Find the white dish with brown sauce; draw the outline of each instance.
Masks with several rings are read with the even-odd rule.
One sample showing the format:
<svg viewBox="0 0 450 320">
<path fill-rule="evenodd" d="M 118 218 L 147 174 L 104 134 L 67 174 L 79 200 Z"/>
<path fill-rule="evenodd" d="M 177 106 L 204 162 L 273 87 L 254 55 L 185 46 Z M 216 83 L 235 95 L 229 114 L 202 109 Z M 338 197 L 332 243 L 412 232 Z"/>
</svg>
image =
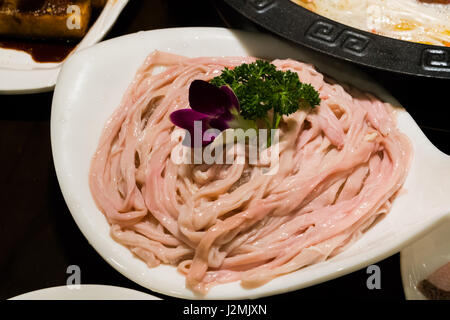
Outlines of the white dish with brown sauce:
<svg viewBox="0 0 450 320">
<path fill-rule="evenodd" d="M 54 88 L 62 62 L 53 63 L 51 62 L 36 62 L 31 55 L 25 51 L 9 48 L 0 48 L 0 94 L 23 94 L 50 91 Z M 81 40 L 71 53 L 84 49 L 100 41 L 106 34 L 112 26 L 129 0 L 108 0 L 98 17 Z M 78 13 L 75 9 L 67 7 L 68 20 L 66 24 L 77 23 L 76 17 Z M 46 41 L 40 41 L 44 46 Z M 17 41 L 22 42 L 19 38 Z M 3 35 L 1 39 L 5 39 Z"/>
</svg>

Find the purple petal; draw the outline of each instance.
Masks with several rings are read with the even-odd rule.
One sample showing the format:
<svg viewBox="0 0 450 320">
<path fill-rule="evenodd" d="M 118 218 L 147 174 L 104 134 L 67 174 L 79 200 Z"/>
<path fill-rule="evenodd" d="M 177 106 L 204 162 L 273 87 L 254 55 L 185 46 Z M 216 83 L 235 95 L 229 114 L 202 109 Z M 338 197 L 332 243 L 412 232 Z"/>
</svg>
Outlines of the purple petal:
<svg viewBox="0 0 450 320">
<path fill-rule="evenodd" d="M 236 110 L 240 111 L 240 105 L 237 97 L 234 92 L 229 86 L 225 85 L 220 87 L 220 90 L 227 94 L 228 98 L 231 103 L 231 107 L 237 108 L 236 109 Z"/>
<path fill-rule="evenodd" d="M 221 118 L 216 118 L 210 119 L 209 124 L 212 128 L 219 129 L 217 130 L 223 131 L 229 128 L 228 121 L 226 121 L 230 119 L 224 119 L 224 117 L 219 117 Z"/>
<path fill-rule="evenodd" d="M 222 114 L 229 109 L 231 104 L 230 100 L 225 92 L 213 85 L 208 82 L 201 80 L 194 80 L 191 84 L 189 90 L 189 103 L 192 109 L 205 114 L 218 116 Z"/>
<path fill-rule="evenodd" d="M 179 127 L 189 130 L 194 127 L 194 121 L 203 121 L 207 120 L 211 117 L 207 115 L 197 111 L 190 109 L 182 109 L 174 111 L 170 115 L 170 119 L 172 123 Z"/>
<path fill-rule="evenodd" d="M 189 139 L 191 147 L 196 147 L 194 139 L 198 136 L 201 140 L 202 138 L 200 146 L 204 146 L 208 144 L 213 141 L 215 137 L 206 137 L 205 140 L 203 136 L 205 131 L 210 128 L 209 122 L 210 116 L 191 109 L 181 109 L 175 111 L 170 114 L 170 119 L 175 125 L 184 129 L 188 131 L 190 135 Z M 201 122 L 201 127 L 195 125 L 196 122 Z"/>
</svg>

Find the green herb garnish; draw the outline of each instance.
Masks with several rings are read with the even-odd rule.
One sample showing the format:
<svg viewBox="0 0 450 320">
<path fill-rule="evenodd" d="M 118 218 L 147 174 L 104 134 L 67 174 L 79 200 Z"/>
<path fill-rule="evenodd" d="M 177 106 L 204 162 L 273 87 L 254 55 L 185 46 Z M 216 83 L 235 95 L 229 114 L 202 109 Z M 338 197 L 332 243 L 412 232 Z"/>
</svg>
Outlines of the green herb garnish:
<svg viewBox="0 0 450 320">
<path fill-rule="evenodd" d="M 314 107 L 320 104 L 319 94 L 311 84 L 301 83 L 297 73 L 290 71 L 281 71 L 276 69 L 275 65 L 263 60 L 259 60 L 250 64 L 243 64 L 232 69 L 225 68 L 220 76 L 214 78 L 209 82 L 218 87 L 227 85 L 233 90 L 239 101 L 240 107 L 240 113 L 245 119 L 257 121 L 262 120 L 266 125 L 267 129 L 274 129 L 278 128 L 282 116 L 291 114 L 295 112 L 300 108 Z M 269 116 L 269 110 L 274 111 L 270 120 Z"/>
</svg>

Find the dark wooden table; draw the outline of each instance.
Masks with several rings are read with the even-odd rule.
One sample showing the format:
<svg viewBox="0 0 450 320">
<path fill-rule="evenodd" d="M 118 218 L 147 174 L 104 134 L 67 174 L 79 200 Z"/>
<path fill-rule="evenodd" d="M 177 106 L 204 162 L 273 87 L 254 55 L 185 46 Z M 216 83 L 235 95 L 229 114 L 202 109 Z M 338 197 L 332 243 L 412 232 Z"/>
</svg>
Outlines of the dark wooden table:
<svg viewBox="0 0 450 320">
<path fill-rule="evenodd" d="M 6 299 L 29 291 L 66 284 L 68 265 L 78 265 L 81 269 L 81 283 L 86 284 L 103 284 L 121 286 L 144 291 L 148 291 L 124 277 L 107 264 L 88 243 L 75 224 L 61 194 L 52 161 L 50 137 L 50 120 L 52 93 L 30 95 L 0 96 L 0 201 L 1 205 L 0 220 L 0 299 Z M 242 28 L 253 28 L 250 24 L 237 20 L 238 14 L 225 9 L 215 1 L 199 0 L 193 1 L 141 0 L 131 0 L 106 38 L 110 38 L 142 30 L 172 27 L 195 26 L 232 26 Z M 380 71 L 364 69 L 386 87 L 409 111 L 433 143 L 446 153 L 450 153 L 450 127 L 448 118 L 450 81 L 404 76 Z M 332 281 L 294 292 L 270 298 L 275 299 L 297 298 L 344 299 L 404 299 L 400 272 L 399 253 L 377 264 L 381 269 L 381 290 L 369 290 L 366 285 L 368 275 L 364 269 Z"/>
</svg>

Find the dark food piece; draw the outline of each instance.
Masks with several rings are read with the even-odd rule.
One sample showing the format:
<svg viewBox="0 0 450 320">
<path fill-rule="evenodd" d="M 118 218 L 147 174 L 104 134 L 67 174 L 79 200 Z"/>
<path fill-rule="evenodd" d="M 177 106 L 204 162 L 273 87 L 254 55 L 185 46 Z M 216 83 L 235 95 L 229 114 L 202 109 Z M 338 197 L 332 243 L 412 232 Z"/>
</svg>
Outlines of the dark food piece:
<svg viewBox="0 0 450 320">
<path fill-rule="evenodd" d="M 420 0 L 418 1 L 429 3 L 433 3 L 446 4 L 450 4 L 450 0 Z"/>
<path fill-rule="evenodd" d="M 99 9 L 97 8 L 103 8 L 106 4 L 109 1 L 107 0 L 91 0 L 93 8 Z"/>
<path fill-rule="evenodd" d="M 75 39 L 82 38 L 86 33 L 88 29 L 92 9 L 90 0 L 0 0 L 0 36 L 40 39 Z M 73 21 L 73 13 L 68 13 L 68 7 L 75 4 L 80 10 L 79 28 L 70 29 L 67 24 L 68 21 Z"/>
<path fill-rule="evenodd" d="M 437 300 L 450 300 L 450 263 L 446 264 L 437 270 L 430 276 L 424 280 L 419 283 L 418 288 L 428 299 Z"/>
<path fill-rule="evenodd" d="M 418 288 L 423 295 L 427 298 L 431 300 L 450 300 L 450 292 L 441 290 L 427 280 L 422 280 L 419 284 Z"/>
</svg>

